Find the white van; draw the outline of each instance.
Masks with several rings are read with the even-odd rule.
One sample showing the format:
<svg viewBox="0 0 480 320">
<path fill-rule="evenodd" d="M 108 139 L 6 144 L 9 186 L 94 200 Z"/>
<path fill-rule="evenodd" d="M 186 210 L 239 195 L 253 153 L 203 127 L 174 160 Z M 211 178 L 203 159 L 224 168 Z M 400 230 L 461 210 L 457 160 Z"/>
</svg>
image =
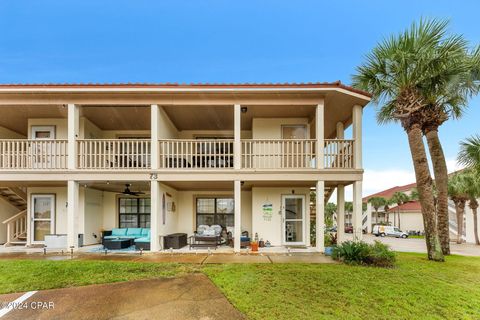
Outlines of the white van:
<svg viewBox="0 0 480 320">
<path fill-rule="evenodd" d="M 399 238 L 408 238 L 408 234 L 407 233 L 402 231 L 397 227 L 391 226 L 376 225 L 373 227 L 372 234 L 373 234 L 378 237 L 379 236 L 383 237 L 388 236 Z"/>
</svg>

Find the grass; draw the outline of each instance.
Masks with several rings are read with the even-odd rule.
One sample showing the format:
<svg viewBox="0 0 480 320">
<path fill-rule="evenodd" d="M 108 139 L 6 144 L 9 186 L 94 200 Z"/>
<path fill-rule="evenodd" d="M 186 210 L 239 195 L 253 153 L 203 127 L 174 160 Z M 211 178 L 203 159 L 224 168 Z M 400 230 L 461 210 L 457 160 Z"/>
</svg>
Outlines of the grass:
<svg viewBox="0 0 480 320">
<path fill-rule="evenodd" d="M 449 256 L 446 263 L 427 262 L 424 254 L 400 253 L 398 257 L 398 266 L 393 269 L 340 265 L 287 264 L 261 265 L 221 265 L 207 266 L 203 270 L 222 291 L 233 304 L 250 319 L 443 319 L 480 319 L 480 258 Z"/>
<path fill-rule="evenodd" d="M 162 264 L 154 263 L 130 262 L 100 261 L 77 261 L 73 260 L 59 261 L 17 260 L 0 260 L 0 294 L 35 290 L 39 290 L 116 282 L 134 280 L 159 278 L 166 277 L 172 277 L 195 271 L 198 266 L 167 263 Z"/>
<path fill-rule="evenodd" d="M 408 239 L 409 238 L 416 239 L 422 239 L 426 238 L 422 235 L 409 235 Z"/>
<path fill-rule="evenodd" d="M 185 264 L 106 261 L 83 261 L 79 260 L 57 261 L 23 260 L 0 260 L 0 293 L 7 293 L 133 280 L 180 276 L 187 273 L 202 271 L 218 286 L 232 304 L 251 319 L 441 319 L 480 319 L 480 257 L 449 256 L 446 263 L 427 262 L 425 254 L 399 253 L 397 267 L 390 269 L 333 264 L 232 264 L 199 266 Z"/>
</svg>

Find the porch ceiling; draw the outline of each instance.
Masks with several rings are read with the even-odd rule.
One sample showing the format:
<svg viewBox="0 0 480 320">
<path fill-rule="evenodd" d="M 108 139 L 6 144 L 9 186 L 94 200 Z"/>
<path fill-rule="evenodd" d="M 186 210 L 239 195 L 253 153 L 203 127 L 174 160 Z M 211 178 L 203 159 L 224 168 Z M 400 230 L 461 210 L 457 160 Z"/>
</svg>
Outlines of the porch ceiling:
<svg viewBox="0 0 480 320">
<path fill-rule="evenodd" d="M 151 111 L 149 106 L 82 106 L 80 109 L 80 115 L 87 118 L 98 127 L 103 130 L 150 130 L 151 124 L 150 115 Z"/>
<path fill-rule="evenodd" d="M 22 135 L 27 136 L 28 132 L 28 119 L 53 118 L 67 118 L 67 109 L 62 105 L 53 105 L 31 106 L 16 106 L 0 105 L 0 111 L 1 115 L 0 120 L 0 127 L 3 127 Z"/>
</svg>

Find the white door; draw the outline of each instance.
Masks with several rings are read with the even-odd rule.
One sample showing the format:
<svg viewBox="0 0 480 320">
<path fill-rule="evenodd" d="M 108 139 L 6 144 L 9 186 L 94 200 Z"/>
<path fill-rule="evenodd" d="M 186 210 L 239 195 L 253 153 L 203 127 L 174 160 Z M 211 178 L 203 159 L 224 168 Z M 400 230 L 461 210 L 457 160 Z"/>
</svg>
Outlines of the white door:
<svg viewBox="0 0 480 320">
<path fill-rule="evenodd" d="M 31 230 L 32 234 L 31 238 L 33 243 L 43 243 L 46 234 L 54 234 L 55 230 L 54 228 L 55 220 L 55 195 L 51 194 L 32 195 L 31 200 Z"/>
<path fill-rule="evenodd" d="M 305 195 L 282 195 L 282 222 L 283 241 L 284 245 L 305 245 L 306 234 L 305 225 Z"/>
<path fill-rule="evenodd" d="M 55 126 L 31 126 L 31 139 L 39 141 L 32 141 L 30 152 L 32 156 L 33 168 L 51 168 L 52 163 L 52 151 L 54 151 L 52 145 L 53 144 L 50 140 L 55 140 Z"/>
</svg>

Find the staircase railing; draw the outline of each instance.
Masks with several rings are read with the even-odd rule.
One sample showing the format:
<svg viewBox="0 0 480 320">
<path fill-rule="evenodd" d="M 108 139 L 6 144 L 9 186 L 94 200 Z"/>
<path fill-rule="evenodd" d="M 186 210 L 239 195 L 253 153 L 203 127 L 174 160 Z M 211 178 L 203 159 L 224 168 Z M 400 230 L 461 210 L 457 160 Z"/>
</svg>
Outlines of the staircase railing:
<svg viewBox="0 0 480 320">
<path fill-rule="evenodd" d="M 2 223 L 7 225 L 7 240 L 6 245 L 11 244 L 9 243 L 18 241 L 21 236 L 26 234 L 27 230 L 27 210 L 24 210 L 3 221 Z"/>
</svg>

